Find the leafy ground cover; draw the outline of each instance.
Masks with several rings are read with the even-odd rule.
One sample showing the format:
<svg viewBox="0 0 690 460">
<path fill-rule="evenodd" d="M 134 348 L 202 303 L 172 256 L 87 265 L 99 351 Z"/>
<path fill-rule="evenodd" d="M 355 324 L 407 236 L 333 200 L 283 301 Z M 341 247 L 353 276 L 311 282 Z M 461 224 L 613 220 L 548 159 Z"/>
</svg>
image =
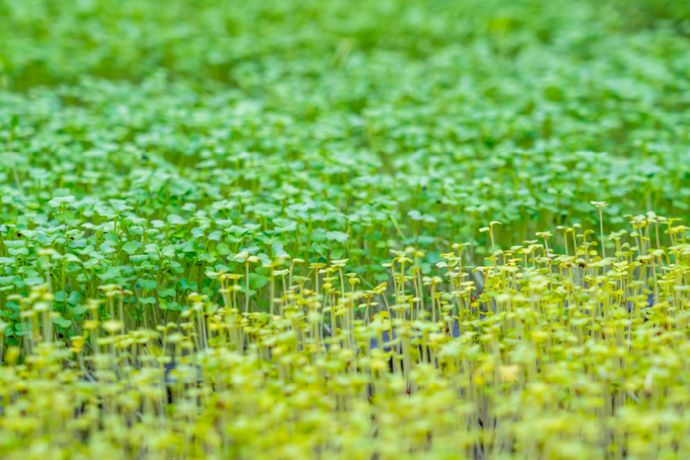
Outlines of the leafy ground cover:
<svg viewBox="0 0 690 460">
<path fill-rule="evenodd" d="M 457 457 L 478 458 L 683 458 L 687 453 L 687 367 L 690 251 L 684 224 L 690 205 L 690 11 L 686 3 L 657 0 L 613 1 L 271 1 L 229 5 L 218 1 L 94 1 L 0 1 L 0 370 L 0 449 L 9 458 L 200 458 L 332 458 Z"/>
</svg>

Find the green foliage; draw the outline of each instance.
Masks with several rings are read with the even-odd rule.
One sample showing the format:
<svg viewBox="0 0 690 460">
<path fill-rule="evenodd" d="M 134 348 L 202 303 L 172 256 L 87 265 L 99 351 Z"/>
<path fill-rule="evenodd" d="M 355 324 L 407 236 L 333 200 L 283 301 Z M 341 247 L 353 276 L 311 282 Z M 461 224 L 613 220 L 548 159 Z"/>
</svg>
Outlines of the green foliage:
<svg viewBox="0 0 690 460">
<path fill-rule="evenodd" d="M 352 458 L 439 457 L 635 457 L 687 454 L 682 416 L 687 329 L 687 228 L 667 216 L 688 217 L 690 203 L 690 2 L 662 0 L 514 0 L 273 0 L 248 2 L 120 0 L 0 0 L 0 358 L 0 452 L 9 458 L 56 456 L 279 458 L 315 456 Z M 179 365 L 173 403 L 162 398 L 164 365 L 174 358 Z M 407 348 L 396 353 L 366 346 L 384 330 L 397 335 Z M 377 388 L 377 398 L 367 400 L 366 385 Z M 430 349 L 424 356 L 405 337 Z M 397 365 L 385 373 L 380 365 L 387 360 Z"/>
</svg>

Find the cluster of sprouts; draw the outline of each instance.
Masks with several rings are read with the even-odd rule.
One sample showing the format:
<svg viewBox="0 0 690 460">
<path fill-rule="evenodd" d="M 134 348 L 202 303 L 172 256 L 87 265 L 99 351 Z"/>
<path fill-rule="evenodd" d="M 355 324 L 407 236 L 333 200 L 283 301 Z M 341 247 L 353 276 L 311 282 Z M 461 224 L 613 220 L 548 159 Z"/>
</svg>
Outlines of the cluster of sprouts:
<svg viewBox="0 0 690 460">
<path fill-rule="evenodd" d="M 539 239 L 491 253 L 480 267 L 468 264 L 464 244 L 454 244 L 434 267 L 422 268 L 423 252 L 413 248 L 396 251 L 387 266 L 390 281 L 368 288 L 342 259 L 323 264 L 281 259 L 272 270 L 267 301 L 249 299 L 243 285 L 247 273 L 208 273 L 219 290 L 217 299 L 192 292 L 178 318 L 145 327 L 132 321 L 121 301 L 128 293 L 117 285 L 100 286 L 101 297 L 85 303 L 85 320 L 71 326 L 69 337 L 54 330 L 50 284 L 35 286 L 27 297 L 18 297 L 24 334 L 20 343 L 3 346 L 0 373 L 0 449 L 6 458 L 230 458 L 513 458 L 681 458 L 689 454 L 690 404 L 690 248 L 687 227 L 651 214 L 633 219 L 633 231 L 611 233 L 605 257 L 595 232 L 574 227 L 563 229 L 567 242 L 561 254 L 549 246 L 550 232 L 540 232 Z"/>
</svg>

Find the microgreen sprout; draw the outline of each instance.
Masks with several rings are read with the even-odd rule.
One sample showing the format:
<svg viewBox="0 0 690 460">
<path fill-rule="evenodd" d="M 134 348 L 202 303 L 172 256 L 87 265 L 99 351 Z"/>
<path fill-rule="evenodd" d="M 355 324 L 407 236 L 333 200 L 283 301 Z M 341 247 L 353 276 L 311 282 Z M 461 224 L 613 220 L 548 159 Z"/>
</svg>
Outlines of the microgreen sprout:
<svg viewBox="0 0 690 460">
<path fill-rule="evenodd" d="M 602 255 L 603 258 L 606 258 L 605 243 L 604 233 L 603 212 L 604 207 L 608 206 L 608 203 L 599 201 L 593 201 L 590 203 L 598 209 L 600 230 L 600 239 Z"/>
</svg>

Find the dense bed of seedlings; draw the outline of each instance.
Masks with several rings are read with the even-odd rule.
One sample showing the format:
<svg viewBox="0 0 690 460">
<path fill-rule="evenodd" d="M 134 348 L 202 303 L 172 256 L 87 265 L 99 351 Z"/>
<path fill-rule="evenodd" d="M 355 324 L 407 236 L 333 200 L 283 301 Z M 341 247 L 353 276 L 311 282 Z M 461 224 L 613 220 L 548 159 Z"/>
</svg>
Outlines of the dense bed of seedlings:
<svg viewBox="0 0 690 460">
<path fill-rule="evenodd" d="M 452 241 L 470 241 L 477 261 L 487 254 L 489 238 L 475 230 L 492 219 L 504 222 L 495 244 L 506 246 L 567 222 L 597 223 L 588 201 L 608 198 L 607 220 L 621 226 L 625 215 L 649 208 L 668 215 L 683 215 L 690 205 L 689 41 L 685 2 L 668 8 L 664 0 L 556 2 L 484 0 L 444 1 L 398 1 L 318 2 L 268 1 L 228 8 L 225 2 L 173 0 L 163 12 L 157 1 L 115 2 L 67 0 L 58 8 L 47 0 L 0 1 L 0 239 L 0 289 L 4 320 L 14 324 L 7 295 L 24 294 L 51 276 L 58 309 L 67 321 L 82 318 L 82 299 L 93 297 L 98 284 L 116 283 L 132 293 L 125 301 L 127 309 L 181 310 L 189 292 L 215 293 L 203 273 L 243 269 L 234 258 L 243 251 L 264 261 L 288 254 L 313 262 L 346 258 L 368 288 L 389 278 L 382 266 L 392 249 L 411 245 L 425 251 L 425 266 L 433 266 Z M 270 271 L 252 263 L 251 291 L 265 285 Z M 62 256 L 48 271 L 42 266 L 42 248 L 52 248 Z M 554 248 L 563 248 L 562 233 L 555 232 Z"/>
<path fill-rule="evenodd" d="M 683 215 L 690 204 L 689 46 L 683 5 L 667 9 L 662 0 L 567 2 L 441 1 L 311 2 L 270 1 L 229 9 L 220 1 L 173 0 L 164 12 L 155 1 L 64 1 L 59 8 L 45 0 L 0 3 L 0 207 L 0 287 L 6 294 L 27 293 L 31 286 L 47 281 L 38 251 L 50 246 L 64 257 L 52 270 L 60 311 L 75 307 L 101 283 L 116 283 L 133 292 L 126 305 L 179 309 L 191 290 L 211 295 L 204 271 L 238 270 L 231 260 L 242 251 L 270 260 L 285 253 L 311 262 L 345 258 L 368 286 L 388 279 L 381 267 L 392 249 L 410 245 L 424 250 L 430 266 L 453 241 L 472 241 L 481 261 L 489 240 L 475 231 L 485 222 L 498 219 L 505 225 L 496 243 L 506 245 L 567 222 L 597 223 L 588 201 L 604 198 L 612 202 L 606 213 L 611 224 L 623 225 L 625 215 L 652 208 L 668 215 Z M 266 270 L 253 276 L 252 288 L 266 282 Z M 562 247 L 561 233 L 555 233 L 554 247 Z M 66 320 L 81 313 L 67 310 Z"/>
<path fill-rule="evenodd" d="M 381 266 L 392 249 L 412 245 L 425 251 L 425 265 L 434 265 L 452 240 L 473 241 L 477 260 L 487 253 L 489 239 L 475 229 L 494 218 L 504 223 L 495 243 L 504 246 L 542 230 L 578 220 L 595 224 L 598 216 L 587 201 L 609 196 L 613 204 L 606 209 L 608 222 L 621 225 L 625 213 L 654 206 L 670 215 L 684 212 L 690 202 L 690 139 L 686 112 L 666 113 L 668 123 L 682 131 L 672 143 L 666 128 L 652 129 L 655 120 L 628 127 L 624 154 L 586 152 L 578 116 L 558 113 L 561 133 L 553 140 L 518 149 L 514 122 L 524 120 L 529 131 L 534 125 L 517 112 L 499 116 L 489 107 L 485 127 L 477 125 L 479 101 L 460 103 L 438 119 L 427 119 L 424 110 L 448 100 L 430 98 L 407 110 L 408 121 L 396 120 L 396 115 L 375 115 L 370 122 L 375 124 L 391 117 L 392 129 L 375 134 L 391 146 L 390 172 L 378 148 L 359 140 L 369 128 L 362 116 L 345 117 L 336 111 L 313 121 L 251 103 L 230 91 L 201 96 L 182 84 L 170 88 L 163 80 L 152 79 L 141 87 L 97 82 L 73 88 L 0 96 L 0 205 L 0 297 L 29 291 L 30 286 L 46 282 L 49 272 L 64 318 L 80 317 L 80 299 L 93 297 L 98 284 L 115 282 L 133 293 L 125 303 L 138 311 L 152 304 L 161 309 L 180 310 L 189 291 L 211 294 L 213 289 L 203 275 L 206 271 L 238 271 L 237 255 L 245 252 L 264 261 L 288 254 L 311 262 L 345 258 L 369 287 L 389 278 Z M 589 126 L 592 147 L 611 136 L 605 123 Z M 267 281 L 268 270 L 252 263 L 251 289 L 259 288 Z M 48 271 L 42 265 L 41 248 L 52 248 L 59 254 Z M 469 137 L 456 135 L 438 126 L 439 121 L 466 131 Z M 487 149 L 482 134 L 490 124 L 495 142 Z M 406 141 L 405 129 L 420 133 L 413 146 Z M 563 233 L 555 232 L 553 246 L 563 248 Z M 642 141 L 645 136 L 655 140 L 654 145 Z M 642 104 L 640 114 L 653 109 Z"/>
<path fill-rule="evenodd" d="M 415 164 L 432 170 L 436 162 L 457 162 L 466 156 L 479 155 L 497 167 L 509 159 L 485 158 L 518 149 L 556 155 L 589 151 L 652 157 L 678 147 L 678 137 L 687 141 L 687 122 L 679 111 L 687 106 L 687 39 L 662 21 L 653 28 L 630 31 L 618 15 L 603 15 L 587 1 L 573 7 L 577 14 L 526 2 L 514 8 L 494 8 L 502 2 L 465 1 L 454 9 L 445 4 L 445 15 L 410 2 L 409 12 L 389 31 L 388 15 L 400 13 L 392 7 L 371 8 L 370 14 L 339 18 L 350 2 L 332 2 L 334 6 L 321 6 L 320 16 L 298 7 L 289 15 L 281 2 L 263 2 L 265 11 L 223 10 L 213 1 L 204 2 L 215 13 L 189 19 L 189 25 L 177 34 L 181 40 L 194 33 L 200 40 L 218 40 L 210 31 L 200 32 L 211 21 L 241 22 L 241 28 L 204 52 L 164 59 L 156 53 L 135 65 L 122 66 L 120 79 L 140 83 L 158 72 L 169 77 L 156 92 L 130 88 L 124 83 L 120 90 L 77 84 L 85 77 L 101 77 L 100 67 L 118 68 L 106 49 L 73 45 L 87 33 L 103 43 L 132 40 L 125 47 L 140 55 L 152 48 L 160 53 L 181 51 L 171 33 L 152 34 L 145 27 L 166 28 L 166 20 L 151 24 L 136 15 L 154 12 L 137 12 L 129 2 L 76 2 L 97 14 L 88 28 L 76 22 L 69 7 L 50 12 L 37 6 L 51 2 L 35 1 L 5 7 L 9 13 L 0 16 L 8 56 L 0 69 L 9 90 L 24 84 L 35 91 L 59 77 L 62 87 L 53 87 L 37 101 L 17 101 L 24 111 L 32 112 L 64 135 L 73 135 L 72 148 L 88 147 L 88 141 L 101 140 L 108 144 L 147 138 L 189 166 L 199 162 L 199 154 L 222 135 L 233 134 L 233 149 L 253 148 L 262 156 L 278 150 L 304 156 L 314 149 L 352 154 L 359 150 L 373 150 L 375 161 L 390 172 L 402 170 L 397 159 L 417 154 Z M 223 84 L 198 86 L 211 78 L 203 62 L 195 65 L 196 79 L 189 79 L 176 65 L 203 58 L 226 45 L 222 59 L 240 61 L 226 66 Z M 290 59 L 279 59 L 288 36 L 273 23 L 282 22 L 310 46 L 298 48 Z M 252 46 L 273 42 L 264 53 L 254 52 L 241 37 L 258 32 L 252 21 L 267 29 Z M 316 30 L 300 29 L 288 20 L 314 20 Z M 129 27 L 139 32 L 123 36 L 116 27 Z M 136 2 L 144 8 L 158 8 L 157 2 Z M 264 136 L 246 135 L 258 127 L 266 130 Z M 255 145 L 236 145 L 238 134 Z M 170 8 L 167 14 L 184 14 L 184 8 Z M 151 43 L 141 39 L 159 37 L 164 43 Z M 57 61 L 69 52 L 70 65 Z M 49 68 L 30 68 L 34 60 Z M 44 28 L 57 37 L 46 41 Z M 26 43 L 37 42 L 29 54 Z M 170 81 L 195 89 L 186 91 Z M 66 116 L 54 117 L 64 107 Z M 584 156 L 583 164 L 597 160 Z M 234 46 L 245 48 L 241 57 Z M 525 168 L 532 176 L 543 175 Z M 375 2 L 394 6 L 396 2 Z"/>
<path fill-rule="evenodd" d="M 632 231 L 616 231 L 609 236 L 577 227 L 563 229 L 569 242 L 562 254 L 550 249 L 551 233 L 540 232 L 539 239 L 492 253 L 480 267 L 467 264 L 466 244 L 454 244 L 426 274 L 422 265 L 424 252 L 411 248 L 395 252 L 386 267 L 392 281 L 367 290 L 343 259 L 311 264 L 284 256 L 273 264 L 265 303 L 247 296 L 245 273 L 206 273 L 219 286 L 220 302 L 195 292 L 187 296 L 188 308 L 175 318 L 149 318 L 156 323 L 136 323 L 124 306 L 128 291 L 117 285 L 99 285 L 94 299 L 84 302 L 84 319 L 69 339 L 59 329 L 56 294 L 50 283 L 33 286 L 28 297 L 14 296 L 24 332 L 19 344 L 3 348 L 0 378 L 0 447 L 5 457 L 120 458 L 238 457 L 243 458 L 404 458 L 421 455 L 442 458 L 682 458 L 690 454 L 687 388 L 690 383 L 690 244 L 687 226 L 651 214 L 632 218 Z M 54 251 L 43 251 L 46 261 L 60 259 Z M 484 230 L 494 234 L 496 222 Z M 601 252 L 599 238 L 608 246 Z"/>
<path fill-rule="evenodd" d="M 688 335 L 690 255 L 685 225 L 643 210 L 687 218 L 690 201 L 690 2 L 666 0 L 269 0 L 229 3 L 219 0 L 85 0 L 0 0 L 0 455 L 4 458 L 482 458 L 688 458 Z"/>
</svg>

